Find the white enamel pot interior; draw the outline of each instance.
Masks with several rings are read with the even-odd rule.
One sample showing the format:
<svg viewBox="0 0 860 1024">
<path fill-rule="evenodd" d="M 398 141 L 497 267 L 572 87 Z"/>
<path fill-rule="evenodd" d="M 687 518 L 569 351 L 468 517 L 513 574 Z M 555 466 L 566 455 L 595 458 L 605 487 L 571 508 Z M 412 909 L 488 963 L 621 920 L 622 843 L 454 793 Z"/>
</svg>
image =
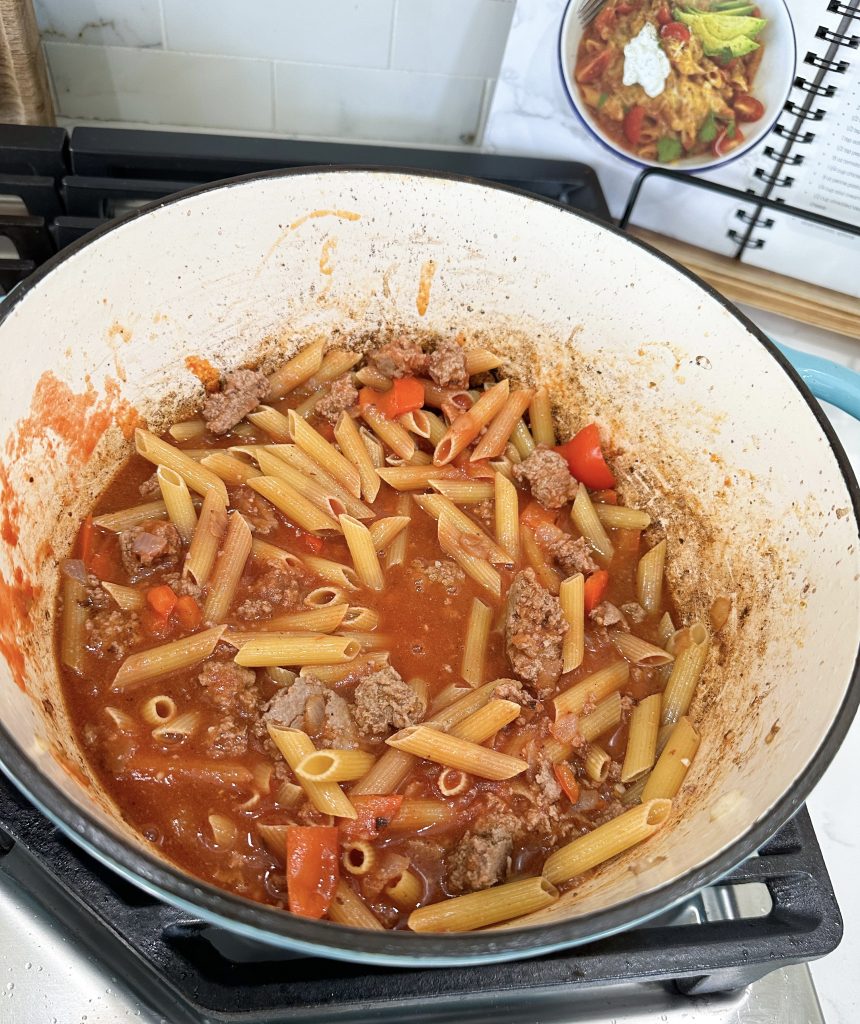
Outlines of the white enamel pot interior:
<svg viewBox="0 0 860 1024">
<path fill-rule="evenodd" d="M 510 190 L 437 175 L 342 169 L 276 173 L 194 190 L 97 232 L 54 259 L 2 306 L 0 428 L 5 439 L 0 477 L 0 756 L 10 778 L 75 841 L 148 891 L 243 935 L 285 947 L 351 960 L 429 965 L 511 959 L 580 943 L 653 915 L 718 877 L 752 852 L 799 807 L 837 749 L 857 706 L 860 603 L 856 483 L 837 439 L 796 375 L 750 323 L 706 287 L 655 252 L 588 218 Z M 732 595 L 732 615 L 719 635 L 691 712 L 702 733 L 702 745 L 667 825 L 655 838 L 598 871 L 530 928 L 446 936 L 362 932 L 298 918 L 236 898 L 189 877 L 136 838 L 101 792 L 72 741 L 54 662 L 52 638 L 58 560 L 67 555 L 76 525 L 115 471 L 137 416 L 158 430 L 199 400 L 203 388 L 185 360 L 196 355 L 223 369 L 260 361 L 268 369 L 317 336 L 357 345 L 396 331 L 427 338 L 459 331 L 509 357 L 503 370 L 516 379 L 550 387 L 563 433 L 596 418 L 611 441 L 623 495 L 651 512 L 668 536 L 668 574 L 687 621 L 706 616 L 714 597 Z"/>
</svg>

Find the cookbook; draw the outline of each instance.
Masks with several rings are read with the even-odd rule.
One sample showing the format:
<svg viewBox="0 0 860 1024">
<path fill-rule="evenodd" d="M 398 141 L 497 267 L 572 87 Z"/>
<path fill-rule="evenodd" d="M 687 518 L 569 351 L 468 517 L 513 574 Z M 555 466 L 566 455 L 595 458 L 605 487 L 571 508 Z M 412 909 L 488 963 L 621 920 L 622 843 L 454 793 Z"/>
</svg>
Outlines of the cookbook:
<svg viewBox="0 0 860 1024">
<path fill-rule="evenodd" d="M 745 202 L 654 175 L 644 183 L 631 223 L 740 261 L 860 297 L 860 237 L 830 224 L 818 224 L 755 202 L 760 197 L 860 227 L 860 0 L 786 0 L 787 18 L 781 1 L 698 0 L 653 6 L 659 20 L 632 40 L 640 49 L 625 61 L 625 87 L 628 75 L 649 94 L 663 54 L 698 32 L 708 53 L 726 69 L 722 92 L 736 107 L 722 109 L 717 88 L 704 117 L 689 84 L 702 82 L 702 75 L 665 81 L 673 109 L 663 124 L 638 108 L 612 111 L 615 96 L 609 75 L 600 66 L 601 38 L 611 40 L 610 12 L 584 30 L 574 28 L 575 40 L 566 47 L 562 5 L 533 0 L 520 1 L 484 141 L 495 149 L 520 149 L 541 130 L 539 148 L 545 153 L 580 160 L 596 168 L 614 215 L 621 215 L 630 188 L 643 168 L 630 160 L 631 156 L 671 168 L 678 152 L 686 156 L 674 165 L 692 177 L 726 185 L 750 197 Z M 709 159 L 730 158 L 730 149 L 757 128 L 759 137 L 743 154 L 719 166 L 708 166 Z M 617 23 L 627 14 L 635 18 L 638 4 L 609 0 Z M 535 70 L 538 58 L 554 64 L 554 82 Z M 687 139 L 682 116 L 689 112 L 695 126 Z M 580 0 L 572 0 L 566 21 L 576 17 Z M 774 87 L 774 75 L 786 75 L 784 85 Z M 744 84 L 731 91 L 729 74 Z M 523 54 L 532 51 L 528 68 L 523 69 Z"/>
</svg>

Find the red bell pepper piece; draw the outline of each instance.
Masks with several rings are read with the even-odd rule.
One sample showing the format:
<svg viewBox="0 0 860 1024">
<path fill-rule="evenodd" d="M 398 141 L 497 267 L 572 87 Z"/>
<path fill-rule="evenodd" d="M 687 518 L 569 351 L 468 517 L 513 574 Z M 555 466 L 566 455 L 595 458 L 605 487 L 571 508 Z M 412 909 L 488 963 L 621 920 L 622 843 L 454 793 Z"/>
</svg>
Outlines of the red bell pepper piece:
<svg viewBox="0 0 860 1024">
<path fill-rule="evenodd" d="M 415 411 L 423 407 L 425 398 L 423 382 L 413 377 L 402 377 L 394 380 L 391 389 L 386 392 L 378 392 L 368 387 L 362 388 L 359 394 L 359 407 L 363 409 L 368 405 L 375 405 L 379 412 L 389 419 L 395 419 L 404 414 Z"/>
<path fill-rule="evenodd" d="M 557 763 L 553 766 L 555 777 L 572 804 L 577 804 L 580 798 L 581 787 L 570 765 L 565 763 Z"/>
<path fill-rule="evenodd" d="M 632 145 L 638 145 L 641 140 L 641 134 L 646 112 L 644 107 L 637 105 L 630 108 L 625 115 L 623 123 L 623 131 L 626 139 Z"/>
<path fill-rule="evenodd" d="M 170 586 L 164 584 L 152 588 L 148 590 L 146 597 L 148 603 L 155 613 L 164 618 L 169 617 L 177 603 L 177 596 Z"/>
<path fill-rule="evenodd" d="M 289 910 L 300 916 L 318 919 L 323 917 L 330 907 L 339 877 L 338 832 L 337 827 L 309 826 L 290 826 L 286 833 L 286 870 Z"/>
<path fill-rule="evenodd" d="M 584 589 L 584 601 L 585 613 L 588 614 L 602 601 L 607 589 L 609 581 L 609 573 L 605 570 L 598 570 L 591 575 L 585 580 Z"/>
<path fill-rule="evenodd" d="M 566 459 L 571 475 L 591 489 L 599 489 L 614 488 L 616 480 L 603 455 L 597 425 L 593 423 L 586 426 L 567 442 L 554 449 Z"/>
<path fill-rule="evenodd" d="M 392 795 L 388 796 L 358 796 L 351 798 L 357 814 L 356 819 L 343 819 L 340 824 L 340 834 L 346 840 L 361 839 L 374 839 L 387 827 L 400 810 L 403 800 L 403 795 Z"/>
</svg>

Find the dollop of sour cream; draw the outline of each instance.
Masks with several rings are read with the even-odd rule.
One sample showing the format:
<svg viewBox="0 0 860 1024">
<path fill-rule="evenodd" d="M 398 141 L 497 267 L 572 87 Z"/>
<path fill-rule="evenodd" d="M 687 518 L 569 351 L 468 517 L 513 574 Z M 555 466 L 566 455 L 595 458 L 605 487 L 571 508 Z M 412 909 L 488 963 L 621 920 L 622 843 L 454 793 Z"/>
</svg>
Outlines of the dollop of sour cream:
<svg viewBox="0 0 860 1024">
<path fill-rule="evenodd" d="M 624 61 L 623 82 L 625 86 L 640 84 L 649 97 L 654 98 L 663 92 L 666 80 L 671 70 L 670 61 L 660 45 L 655 27 L 647 22 L 638 35 L 631 39 L 624 47 Z"/>
</svg>

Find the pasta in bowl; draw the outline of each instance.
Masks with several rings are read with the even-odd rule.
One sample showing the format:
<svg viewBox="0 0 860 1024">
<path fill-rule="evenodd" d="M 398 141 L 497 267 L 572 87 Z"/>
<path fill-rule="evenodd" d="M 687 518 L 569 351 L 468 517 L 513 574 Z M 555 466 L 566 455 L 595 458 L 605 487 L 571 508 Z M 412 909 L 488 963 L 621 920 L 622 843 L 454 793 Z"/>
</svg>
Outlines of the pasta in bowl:
<svg viewBox="0 0 860 1024">
<path fill-rule="evenodd" d="M 773 127 L 791 87 L 796 59 L 793 27 L 783 0 L 760 6 L 737 0 L 690 0 L 676 4 L 658 0 L 609 0 L 585 29 L 579 25 L 575 2 L 568 5 L 560 31 L 559 56 L 563 81 L 573 108 L 597 139 L 619 154 L 640 164 L 694 170 L 730 161 L 758 143 Z"/>
<path fill-rule="evenodd" d="M 161 437 L 138 428 L 135 454 L 86 518 L 62 573 L 59 649 L 73 721 L 102 785 L 140 834 L 190 872 L 245 896 L 306 916 L 369 928 L 463 931 L 508 921 L 548 907 L 583 872 L 650 836 L 664 822 L 699 742 L 687 712 L 710 642 L 702 622 L 681 629 L 664 579 L 665 545 L 646 512 L 622 504 L 595 424 L 559 439 L 547 389 L 518 386 L 500 372 L 501 356 L 448 335 L 431 347 L 398 338 L 362 353 L 315 342 L 268 375 L 244 368 L 226 375 L 195 418 L 176 423 Z"/>
</svg>

